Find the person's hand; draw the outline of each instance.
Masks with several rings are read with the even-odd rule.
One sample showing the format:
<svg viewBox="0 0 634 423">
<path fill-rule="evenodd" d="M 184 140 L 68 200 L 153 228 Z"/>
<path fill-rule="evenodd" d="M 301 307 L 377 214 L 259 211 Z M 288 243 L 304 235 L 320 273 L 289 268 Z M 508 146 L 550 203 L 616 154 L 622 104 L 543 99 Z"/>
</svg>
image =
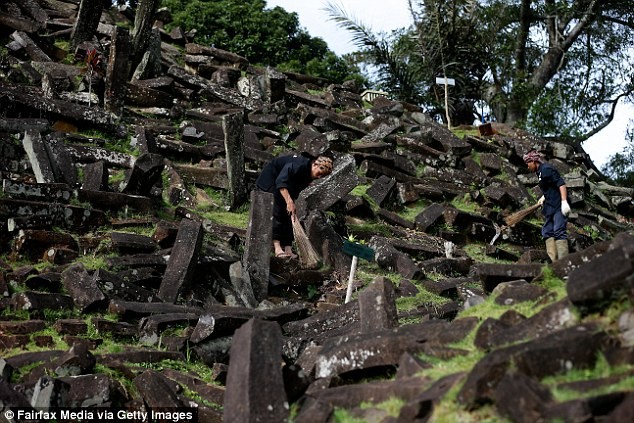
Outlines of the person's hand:
<svg viewBox="0 0 634 423">
<path fill-rule="evenodd" d="M 543 205 L 545 201 L 545 197 L 543 194 L 538 200 L 538 202 L 536 202 L 540 205 L 538 206 L 543 206 Z"/>
<path fill-rule="evenodd" d="M 571 209 L 567 201 L 563 200 L 561 204 L 561 211 L 563 215 L 567 217 L 570 214 L 571 210 Z"/>
<path fill-rule="evenodd" d="M 296 208 L 293 200 L 291 200 L 287 202 L 287 210 L 288 214 L 292 216 L 293 215 L 296 213 Z"/>
</svg>

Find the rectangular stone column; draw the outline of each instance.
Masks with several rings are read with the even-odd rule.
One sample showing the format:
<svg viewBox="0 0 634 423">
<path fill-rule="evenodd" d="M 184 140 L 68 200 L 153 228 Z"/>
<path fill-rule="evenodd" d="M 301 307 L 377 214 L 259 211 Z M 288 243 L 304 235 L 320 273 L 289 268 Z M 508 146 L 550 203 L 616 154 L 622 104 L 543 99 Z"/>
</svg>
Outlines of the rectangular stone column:
<svg viewBox="0 0 634 423">
<path fill-rule="evenodd" d="M 224 423 L 263 422 L 287 422 L 289 412 L 282 374 L 282 336 L 280 326 L 276 323 L 253 319 L 246 323 L 235 332 L 230 352 L 230 362 L 224 398 Z"/>
<path fill-rule="evenodd" d="M 222 126 L 224 134 L 224 141 L 226 154 L 227 168 L 227 172 L 229 183 L 229 209 L 233 210 L 246 202 L 247 196 L 246 183 L 245 185 L 246 175 L 244 161 L 244 131 L 243 112 L 232 114 L 222 116 Z"/>
<path fill-rule="evenodd" d="M 31 165 L 32 170 L 38 183 L 51 183 L 56 182 L 53 165 L 50 160 L 47 150 L 43 141 L 41 135 L 38 131 L 30 130 L 26 130 L 23 140 L 23 146 Z"/>
<path fill-rule="evenodd" d="M 367 287 L 359 293 L 359 303 L 361 330 L 364 334 L 398 327 L 398 315 L 395 300 L 396 295 L 392 282 L 388 279 L 384 277 L 378 277 Z"/>
<path fill-rule="evenodd" d="M 247 231 L 245 250 L 243 260 L 243 264 L 250 278 L 255 298 L 260 302 L 266 298 L 268 293 L 268 287 L 272 241 L 273 198 L 273 194 L 267 192 L 257 191 L 251 191 L 251 206 L 249 214 L 249 225 Z"/>
<path fill-rule="evenodd" d="M 105 81 L 104 108 L 120 117 L 125 103 L 128 77 L 130 66 L 130 60 L 131 48 L 129 32 L 125 28 L 114 27 L 112 37 L 112 41 Z"/>
<path fill-rule="evenodd" d="M 85 41 L 92 41 L 93 37 L 96 35 L 98 26 L 103 10 L 103 1 L 85 0 L 81 0 L 78 13 L 71 35 L 71 45 L 75 47 Z"/>
<path fill-rule="evenodd" d="M 198 222 L 187 219 L 183 219 L 180 225 L 176 240 L 171 252 L 159 291 L 158 295 L 164 302 L 175 303 L 181 287 L 190 283 L 196 267 L 199 252 L 202 246 L 203 232 L 202 225 Z"/>
</svg>

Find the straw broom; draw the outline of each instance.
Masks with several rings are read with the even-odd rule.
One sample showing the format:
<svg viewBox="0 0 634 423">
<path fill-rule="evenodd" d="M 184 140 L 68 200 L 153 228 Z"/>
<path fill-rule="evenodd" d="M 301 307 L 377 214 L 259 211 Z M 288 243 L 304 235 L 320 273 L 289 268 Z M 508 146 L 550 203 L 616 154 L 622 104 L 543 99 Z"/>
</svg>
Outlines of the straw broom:
<svg viewBox="0 0 634 423">
<path fill-rule="evenodd" d="M 295 214 L 292 215 L 292 222 L 293 232 L 296 244 L 301 267 L 305 269 L 314 269 L 320 266 L 320 257 L 314 249 L 301 224 Z"/>
<path fill-rule="evenodd" d="M 524 218 L 532 213 L 540 207 L 539 202 L 533 205 L 517 212 L 507 216 L 504 220 L 507 226 L 511 227 L 523 220 Z"/>
</svg>

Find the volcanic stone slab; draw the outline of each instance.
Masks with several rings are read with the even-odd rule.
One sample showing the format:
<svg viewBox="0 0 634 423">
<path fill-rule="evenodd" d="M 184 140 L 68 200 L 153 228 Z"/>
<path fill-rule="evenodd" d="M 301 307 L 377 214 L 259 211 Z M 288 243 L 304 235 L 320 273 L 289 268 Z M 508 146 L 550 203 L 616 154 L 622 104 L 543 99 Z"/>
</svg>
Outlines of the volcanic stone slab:
<svg viewBox="0 0 634 423">
<path fill-rule="evenodd" d="M 66 247 L 74 251 L 78 252 L 78 245 L 76 240 L 69 234 L 56 231 L 34 230 L 24 230 L 19 233 L 15 240 L 14 247 L 17 252 L 28 257 L 32 260 L 36 261 L 43 258 L 44 253 L 51 247 Z"/>
<path fill-rule="evenodd" d="M 148 196 L 153 185 L 160 180 L 161 174 L 164 168 L 164 157 L 158 154 L 148 153 L 140 156 L 136 159 L 129 177 L 126 182 L 125 188 L 121 191 L 125 194 L 131 194 L 135 195 Z"/>
<path fill-rule="evenodd" d="M 104 102 L 104 109 L 120 117 L 126 100 L 127 88 L 127 83 L 130 65 L 132 49 L 129 31 L 125 28 L 115 26 L 111 34 L 111 41 L 105 79 Z"/>
<path fill-rule="evenodd" d="M 222 116 L 222 126 L 224 134 L 224 143 L 226 153 L 229 200 L 229 209 L 234 210 L 247 201 L 247 189 L 245 183 L 246 178 L 244 162 L 244 134 L 243 113 L 237 113 L 229 115 Z"/>
<path fill-rule="evenodd" d="M 370 382 L 362 384 L 339 386 L 312 392 L 309 397 L 329 407 L 339 407 L 347 409 L 357 406 L 364 402 L 380 403 L 391 398 L 399 398 L 405 401 L 413 400 L 421 391 L 425 384 L 425 380 L 420 378 L 409 378 L 405 380 L 393 381 L 380 381 Z M 304 414 L 302 409 L 300 415 Z M 298 420 L 301 421 L 311 421 L 309 420 Z"/>
<path fill-rule="evenodd" d="M 308 215 L 311 210 L 316 210 L 325 211 L 355 188 L 358 184 L 359 180 L 356 171 L 356 167 L 354 157 L 350 155 L 344 155 L 335 158 L 333 172 L 328 177 L 321 179 L 301 192 L 296 202 L 297 211 L 297 215 L 300 220 L 304 220 Z"/>
<path fill-rule="evenodd" d="M 280 360 L 282 359 L 282 337 L 278 323 L 266 322 L 253 319 L 241 327 L 234 335 L 230 353 L 230 362 L 223 408 L 226 422 L 265 421 L 285 421 L 288 417 L 287 399 L 285 394 Z M 267 390 L 262 390 L 262 386 L 266 386 Z"/>
<path fill-rule="evenodd" d="M 456 373 L 444 377 L 438 380 L 434 383 L 426 390 L 410 400 L 400 409 L 398 421 L 418 421 L 425 420 L 433 415 L 434 408 L 444 397 L 450 389 L 451 389 L 464 378 L 464 373 Z"/>
<path fill-rule="evenodd" d="M 529 282 L 541 274 L 542 265 L 538 264 L 505 264 L 479 263 L 474 266 L 475 270 L 478 275 L 484 290 L 490 292 L 499 284 L 503 282 L 507 282 L 520 279 L 523 279 Z"/>
<path fill-rule="evenodd" d="M 552 402 L 553 397 L 549 389 L 534 378 L 518 372 L 519 373 L 508 373 L 502 379 L 498 385 L 493 395 L 497 410 L 512 421 L 520 423 L 532 423 L 541 419 L 547 406 Z"/>
<path fill-rule="evenodd" d="M 43 376 L 36 382 L 31 402 L 31 406 L 37 409 L 48 410 L 67 406 L 66 399 L 67 393 L 70 388 L 68 384 L 50 376 Z"/>
<path fill-rule="evenodd" d="M 57 116 L 63 116 L 67 119 L 82 124 L 90 125 L 113 133 L 116 128 L 115 122 L 116 118 L 109 113 L 99 108 L 92 108 L 68 101 L 51 98 L 46 98 L 40 90 L 26 90 L 19 87 L 0 82 L 0 106 L 5 110 L 12 110 L 17 108 L 23 111 L 31 111 L 39 114 Z"/>
<path fill-rule="evenodd" d="M 215 188 L 228 189 L 229 185 L 226 169 L 224 169 L 213 167 L 205 167 L 179 164 L 174 166 L 174 167 L 180 176 L 186 179 L 191 180 L 198 185 L 209 186 Z"/>
<path fill-rule="evenodd" d="M 79 335 L 86 334 L 88 329 L 87 324 L 85 320 L 75 319 L 60 319 L 55 322 L 54 327 L 57 332 L 61 335 L 68 335 L 66 334 L 75 335 Z"/>
<path fill-rule="evenodd" d="M 53 167 L 54 166 L 51 162 L 47 151 L 45 145 L 39 132 L 31 130 L 26 130 L 23 140 L 23 146 L 29 158 L 30 163 L 38 183 L 52 183 L 56 182 Z"/>
<path fill-rule="evenodd" d="M 98 333 L 109 333 L 113 335 L 120 336 L 138 336 L 138 326 L 130 323 L 124 322 L 116 322 L 97 317 L 93 317 L 91 320 L 92 325 L 93 325 Z"/>
<path fill-rule="evenodd" d="M 584 313 L 601 310 L 609 306 L 612 300 L 628 290 L 628 280 L 634 272 L 634 259 L 622 248 L 616 248 L 570 272 L 566 288 L 571 302 L 582 309 Z M 634 241 L 630 248 L 634 251 Z"/>
<path fill-rule="evenodd" d="M 139 324 L 139 332 L 145 342 L 158 342 L 158 338 L 165 329 L 172 327 L 179 327 L 184 325 L 191 326 L 195 326 L 199 319 L 199 315 L 192 313 L 171 313 L 169 314 L 153 315 L 142 318 Z"/>
<path fill-rule="evenodd" d="M 383 209 L 379 209 L 376 215 L 389 224 L 393 225 L 397 225 L 409 229 L 415 229 L 415 223 L 404 218 L 395 213 L 388 210 Z"/>
<path fill-rule="evenodd" d="M 137 349 L 116 353 L 112 353 L 97 355 L 97 363 L 100 364 L 111 367 L 115 367 L 123 363 L 157 363 L 166 360 L 182 361 L 185 360 L 185 356 L 180 352 L 162 351 L 150 349 Z"/>
<path fill-rule="evenodd" d="M 183 407 L 183 402 L 179 399 L 175 390 L 176 384 L 160 373 L 152 370 L 147 370 L 135 378 L 133 382 L 144 402 L 150 409 L 167 408 L 167 409 Z"/>
<path fill-rule="evenodd" d="M 168 75 L 174 78 L 187 86 L 202 89 L 202 92 L 209 94 L 226 102 L 236 106 L 243 107 L 249 110 L 257 110 L 265 104 L 259 99 L 246 98 L 241 95 L 236 90 L 224 87 L 219 84 L 214 83 L 205 78 L 191 74 L 181 67 L 174 65 L 167 70 Z"/>
<path fill-rule="evenodd" d="M 359 310 L 361 326 L 361 330 L 366 333 L 398 327 L 398 318 L 395 300 L 395 290 L 394 286 L 390 280 L 381 276 L 375 280 L 359 294 Z"/>
<path fill-rule="evenodd" d="M 55 201 L 63 203 L 67 203 L 72 197 L 73 193 L 71 188 L 68 184 L 60 183 L 26 183 L 4 179 L 2 181 L 2 191 L 14 198 L 35 199 L 33 200 L 43 199 L 47 201 Z"/>
<path fill-rule="evenodd" d="M 443 215 L 445 208 L 442 204 L 436 203 L 432 203 L 414 218 L 416 229 L 423 232 L 427 232 L 431 227 L 444 221 Z"/>
<path fill-rule="evenodd" d="M 109 150 L 105 148 L 95 146 L 74 144 L 72 145 L 68 144 L 66 147 L 74 160 L 80 163 L 94 163 L 102 161 L 106 163 L 110 167 L 127 169 L 132 168 L 134 161 L 134 157 L 128 154 Z"/>
<path fill-rule="evenodd" d="M 168 378 L 186 387 L 197 394 L 203 399 L 209 402 L 219 405 L 223 405 L 225 391 L 226 391 L 225 387 L 213 384 L 207 383 L 200 379 L 189 374 L 187 374 L 168 368 L 161 370 L 162 374 Z"/>
<path fill-rule="evenodd" d="M 136 195 L 132 195 L 115 192 L 100 191 L 87 189 L 77 190 L 77 200 L 84 202 L 88 202 L 99 209 L 119 211 L 124 210 L 128 208 L 136 211 L 140 213 L 147 213 L 151 211 L 154 205 L 151 199 L 145 196 Z"/>
<path fill-rule="evenodd" d="M 552 375 L 568 371 L 565 363 L 572 363 L 579 368 L 588 368 L 595 365 L 597 352 L 601 350 L 606 334 L 591 325 L 580 325 L 561 330 L 544 337 L 508 347 L 495 350 L 488 354 L 473 367 L 458 395 L 458 401 L 463 405 L 472 406 L 483 401 L 491 400 L 496 388 L 513 363 L 520 372 L 540 379 L 548 375 Z"/>
<path fill-rule="evenodd" d="M 73 298 L 67 295 L 52 293 L 37 292 L 31 291 L 14 294 L 11 299 L 11 304 L 15 309 L 31 311 L 42 311 L 47 309 L 60 310 L 72 310 L 74 305 Z"/>
<path fill-rule="evenodd" d="M 396 185 L 396 180 L 385 175 L 380 175 L 374 182 L 367 190 L 366 193 L 379 207 L 383 207 L 387 203 L 394 192 Z"/>
<path fill-rule="evenodd" d="M 166 303 L 162 303 L 158 302 L 154 303 L 142 302 L 135 302 L 120 300 L 111 300 L 107 311 L 118 315 L 123 319 L 137 318 L 157 314 L 182 313 L 193 313 L 199 316 L 203 314 L 204 310 L 202 308 Z"/>
<path fill-rule="evenodd" d="M 125 402 L 127 395 L 121 383 L 103 374 L 88 374 L 72 377 L 59 377 L 61 381 L 67 383 L 69 387 L 66 400 L 69 407 L 75 408 L 84 407 L 92 407 L 109 404 L 117 404 Z"/>
<path fill-rule="evenodd" d="M 374 248 L 375 252 L 375 260 L 380 267 L 386 268 L 395 271 L 405 278 L 410 279 L 420 279 L 424 278 L 423 272 L 409 255 L 401 252 L 394 247 L 387 238 L 373 236 L 369 243 L 370 247 Z"/>
<path fill-rule="evenodd" d="M 103 269 L 98 269 L 93 275 L 93 279 L 101 291 L 110 299 L 118 299 L 126 301 L 135 301 L 151 303 L 157 302 L 161 302 L 154 291 L 142 287 L 131 281 L 129 277 L 123 277 L 119 274 L 115 274 Z M 134 274 L 134 271 L 130 273 Z"/>
<path fill-rule="evenodd" d="M 323 339 L 329 337 L 328 333 L 360 321 L 358 301 L 354 300 L 331 310 L 320 312 L 304 319 L 286 323 L 282 327 L 283 331 L 286 336 L 293 336 L 305 339 Z"/>
<path fill-rule="evenodd" d="M 251 281 L 252 286 L 255 297 L 258 301 L 264 300 L 268 296 L 268 291 L 270 264 L 270 247 L 272 240 L 272 224 L 273 194 L 259 191 L 251 191 L 251 206 L 249 212 L 249 222 L 247 231 L 244 258 L 243 262 Z"/>
<path fill-rule="evenodd" d="M 426 343 L 433 340 L 436 347 L 464 338 L 475 326 L 477 319 L 461 319 L 450 323 L 443 321 L 430 321 L 420 324 L 403 326 L 396 329 L 379 331 L 371 333 L 333 338 L 328 339 L 319 353 L 315 365 L 315 378 L 330 377 L 355 370 L 368 369 L 376 367 L 395 366 L 404 353 L 416 354 L 423 352 L 431 352 Z"/>
<path fill-rule="evenodd" d="M 83 312 L 103 306 L 105 306 L 106 297 L 96 284 L 93 278 L 88 272 L 83 264 L 77 263 L 69 267 L 62 272 L 61 277 L 62 283 L 73 299 L 75 306 Z"/>
<path fill-rule="evenodd" d="M 201 223 L 188 219 L 183 219 L 181 223 L 175 243 L 172 249 L 163 280 L 158 295 L 163 301 L 168 302 L 175 303 L 180 290 L 184 285 L 188 285 L 192 280 L 197 263 L 199 253 L 202 245 L 203 229 Z"/>
<path fill-rule="evenodd" d="M 42 330 L 46 327 L 46 322 L 42 320 L 30 320 L 28 321 L 0 321 L 0 333 L 13 334 L 28 334 Z"/>
<path fill-rule="evenodd" d="M 167 264 L 165 257 L 159 253 L 152 254 L 137 254 L 128 256 L 110 257 L 106 258 L 107 265 L 111 268 L 116 268 L 124 270 L 127 269 L 144 268 L 149 267 L 157 269 L 158 271 L 162 271 L 166 268 Z"/>
<path fill-rule="evenodd" d="M 150 253 L 157 250 L 158 246 L 154 240 L 147 236 L 138 234 L 122 232 L 111 232 L 110 236 L 112 243 L 112 248 L 123 254 L 146 253 Z"/>
</svg>

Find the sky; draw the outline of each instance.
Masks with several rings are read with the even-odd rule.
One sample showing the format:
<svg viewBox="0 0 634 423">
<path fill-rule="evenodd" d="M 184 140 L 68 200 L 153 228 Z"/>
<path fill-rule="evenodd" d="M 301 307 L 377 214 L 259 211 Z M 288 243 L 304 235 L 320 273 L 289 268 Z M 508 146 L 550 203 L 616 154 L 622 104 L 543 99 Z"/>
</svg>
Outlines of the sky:
<svg viewBox="0 0 634 423">
<path fill-rule="evenodd" d="M 310 35 L 324 39 L 331 50 L 340 55 L 355 51 L 355 47 L 351 40 L 351 36 L 346 30 L 338 28 L 335 22 L 330 21 L 328 13 L 323 10 L 327 5 L 327 0 L 266 0 L 268 8 L 279 6 L 290 12 L 297 12 L 301 27 L 306 28 Z M 333 0 L 332 3 L 339 5 L 344 9 L 346 15 L 361 23 L 375 32 L 389 32 L 394 29 L 410 26 L 412 20 L 408 7 L 408 0 Z M 607 127 L 583 144 L 584 149 L 590 156 L 595 165 L 599 168 L 606 163 L 609 157 L 617 152 L 621 152 L 626 144 L 625 137 L 627 125 L 630 118 L 634 118 L 634 105 L 620 103 L 617 107 L 614 121 Z"/>
</svg>

